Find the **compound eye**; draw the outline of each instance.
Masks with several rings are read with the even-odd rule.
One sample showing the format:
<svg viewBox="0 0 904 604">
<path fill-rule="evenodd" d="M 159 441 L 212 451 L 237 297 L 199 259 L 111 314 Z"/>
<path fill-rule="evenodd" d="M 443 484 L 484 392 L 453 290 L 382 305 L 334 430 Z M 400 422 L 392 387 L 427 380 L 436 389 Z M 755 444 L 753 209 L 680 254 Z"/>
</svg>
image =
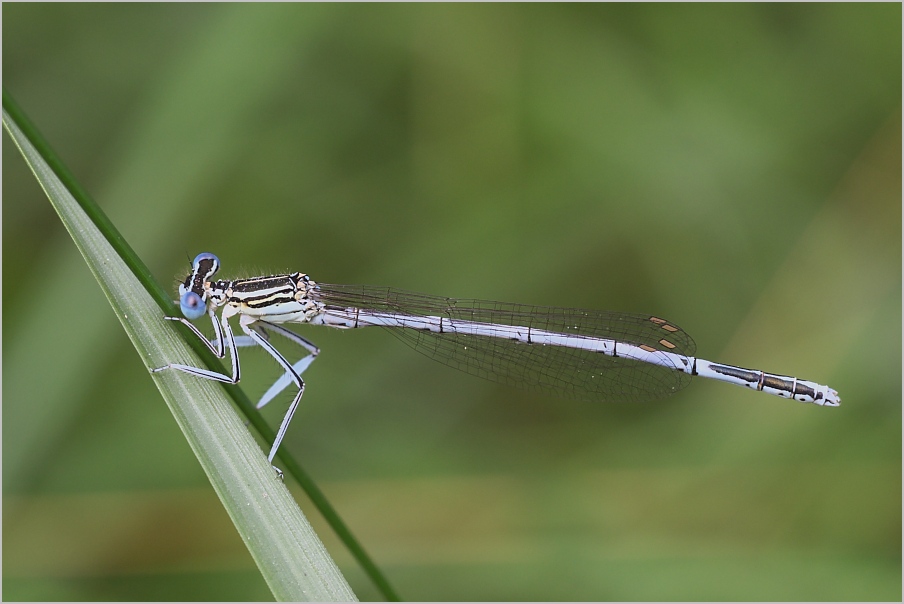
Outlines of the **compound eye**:
<svg viewBox="0 0 904 604">
<path fill-rule="evenodd" d="M 191 291 L 187 291 L 180 297 L 180 307 L 181 311 L 186 318 L 190 320 L 194 320 L 199 318 L 205 314 L 206 310 L 206 305 L 197 293 Z"/>
<path fill-rule="evenodd" d="M 197 255 L 192 263 L 192 268 L 194 272 L 197 272 L 202 262 L 207 261 L 210 263 L 210 268 L 207 272 L 207 275 L 211 276 L 218 271 L 220 263 L 218 259 L 214 254 L 205 252 Z"/>
</svg>

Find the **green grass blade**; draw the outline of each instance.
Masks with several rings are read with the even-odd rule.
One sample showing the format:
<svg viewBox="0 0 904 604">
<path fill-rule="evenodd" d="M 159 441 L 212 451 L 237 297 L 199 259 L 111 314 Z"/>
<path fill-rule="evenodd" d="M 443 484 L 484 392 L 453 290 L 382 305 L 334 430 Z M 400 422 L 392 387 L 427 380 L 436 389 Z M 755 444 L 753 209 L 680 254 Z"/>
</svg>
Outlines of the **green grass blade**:
<svg viewBox="0 0 904 604">
<path fill-rule="evenodd" d="M 177 316 L 180 312 L 172 301 L 171 293 L 162 288 L 145 265 L 103 211 L 83 189 L 60 160 L 10 95 L 3 90 L 3 109 L 67 189 L 121 258 L 157 303 L 164 314 Z M 318 486 L 284 446 L 278 453 L 282 466 L 298 483 L 305 493 L 382 594 L 388 601 L 399 601 L 399 597 L 382 573 L 329 502 Z M 220 384 L 265 441 L 269 443 L 273 442 L 275 434 L 242 389 L 234 385 Z M 170 324 L 185 335 L 189 345 L 209 369 L 222 373 L 226 372 L 220 361 L 195 337 L 182 325 Z"/>
<path fill-rule="evenodd" d="M 175 372 L 162 372 L 153 378 L 275 597 L 280 600 L 354 600 L 355 596 L 286 488 L 276 477 L 258 445 L 234 412 L 222 389 L 212 383 Z M 149 368 L 173 362 L 197 365 L 202 361 L 166 322 L 162 321 L 160 305 L 124 261 L 95 223 L 96 216 L 89 216 L 44 157 L 23 132 L 6 109 L 14 105 L 4 92 L 3 124 L 38 180 L 103 290 L 145 365 Z"/>
</svg>

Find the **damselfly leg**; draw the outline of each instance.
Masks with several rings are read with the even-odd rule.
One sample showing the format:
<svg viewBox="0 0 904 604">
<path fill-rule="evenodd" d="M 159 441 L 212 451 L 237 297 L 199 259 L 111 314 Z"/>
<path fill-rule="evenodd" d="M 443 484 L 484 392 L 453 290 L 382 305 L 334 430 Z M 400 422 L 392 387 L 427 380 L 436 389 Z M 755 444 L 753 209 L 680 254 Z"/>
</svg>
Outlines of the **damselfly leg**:
<svg viewBox="0 0 904 604">
<path fill-rule="evenodd" d="M 274 382 L 257 403 L 256 408 L 261 409 L 293 382 L 293 375 L 301 375 L 317 357 L 320 351 L 312 342 L 287 329 L 265 321 L 260 321 L 253 325 L 259 325 L 270 332 L 280 335 L 307 350 L 310 353 L 291 366 L 291 371 L 287 371 Z"/>
<path fill-rule="evenodd" d="M 295 383 L 298 390 L 281 424 L 268 456 L 268 461 L 272 462 L 301 399 L 305 385 L 301 375 L 310 365 L 319 353 L 319 349 L 309 341 L 289 330 L 263 320 L 240 313 L 240 325 L 245 335 L 235 336 L 228 320 L 237 313 L 234 307 L 226 306 L 218 322 L 212 308 L 208 311 L 217 336 L 212 340 L 208 340 L 206 336 L 187 319 L 179 317 L 165 317 L 165 319 L 181 322 L 192 330 L 218 358 L 223 358 L 229 350 L 232 367 L 232 376 L 187 365 L 175 363 L 151 370 L 155 373 L 167 369 L 173 369 L 193 375 L 226 383 L 238 383 L 240 379 L 240 364 L 237 347 L 260 346 L 280 364 L 284 372 L 268 390 L 257 404 L 257 409 L 261 408 L 274 398 L 291 383 Z M 277 334 L 302 347 L 310 353 L 293 365 L 270 343 L 267 332 Z M 281 477 L 283 472 L 274 466 Z"/>
<path fill-rule="evenodd" d="M 312 342 L 289 330 L 264 321 L 259 321 L 250 325 L 251 329 L 257 330 L 260 335 L 269 341 L 267 331 L 280 335 L 307 350 L 309 354 L 292 365 L 293 372 L 300 376 L 318 356 L 320 351 Z M 287 371 L 278 378 L 261 397 L 256 405 L 256 409 L 261 409 L 278 395 L 293 382 L 292 374 Z M 237 347 L 258 346 L 257 341 L 249 336 L 235 336 L 234 341 Z M 212 340 L 211 344 L 217 347 L 217 340 Z"/>
<path fill-rule="evenodd" d="M 237 384 L 240 380 L 240 367 L 235 339 L 228 321 L 227 308 L 221 314 L 221 319 L 218 323 L 212 309 L 209 313 L 218 336 L 212 341 L 207 339 L 202 332 L 186 319 L 178 317 L 163 317 L 167 320 L 180 322 L 190 328 L 207 346 L 218 358 L 224 358 L 227 347 L 231 358 L 232 372 L 231 376 L 201 368 L 192 367 L 188 365 L 172 363 L 162 367 L 151 369 L 152 374 L 168 369 L 173 369 L 204 378 L 226 383 Z"/>
</svg>

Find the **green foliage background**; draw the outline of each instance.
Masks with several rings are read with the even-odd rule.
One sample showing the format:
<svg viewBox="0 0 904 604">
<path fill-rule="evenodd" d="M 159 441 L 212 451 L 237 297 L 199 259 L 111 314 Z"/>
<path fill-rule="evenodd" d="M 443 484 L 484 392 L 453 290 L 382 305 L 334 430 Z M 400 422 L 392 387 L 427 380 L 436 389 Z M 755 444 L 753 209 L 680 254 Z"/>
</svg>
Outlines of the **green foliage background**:
<svg viewBox="0 0 904 604">
<path fill-rule="evenodd" d="M 408 599 L 900 600 L 901 583 L 901 5 L 97 5 L 3 4 L 3 83 L 155 273 L 174 286 L 198 251 L 218 253 L 225 277 L 298 269 L 324 282 L 382 284 L 443 295 L 640 312 L 666 316 L 696 337 L 700 356 L 831 384 L 844 398 L 840 409 L 822 409 L 700 380 L 670 400 L 642 405 L 593 405 L 517 391 L 460 374 L 416 354 L 384 332 L 299 329 L 322 348 L 286 444 L 314 475 L 402 596 Z M 267 599 L 269 592 L 90 273 L 13 146 L 3 137 L 3 589 L 4 599 Z M 245 351 L 244 387 L 254 398 L 278 372 L 261 352 Z M 377 593 L 325 527 L 320 533 L 361 599 Z M 266 411 L 275 425 L 286 407 L 283 399 Z"/>
</svg>

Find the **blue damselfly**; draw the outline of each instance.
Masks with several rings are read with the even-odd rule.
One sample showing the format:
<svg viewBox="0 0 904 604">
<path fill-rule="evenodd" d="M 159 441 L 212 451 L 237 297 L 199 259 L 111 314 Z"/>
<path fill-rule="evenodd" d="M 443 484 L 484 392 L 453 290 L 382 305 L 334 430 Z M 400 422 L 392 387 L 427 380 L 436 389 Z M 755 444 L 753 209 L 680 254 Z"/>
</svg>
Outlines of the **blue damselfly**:
<svg viewBox="0 0 904 604">
<path fill-rule="evenodd" d="M 260 409 L 293 382 L 299 388 L 280 426 L 267 459 L 272 462 L 306 387 L 301 375 L 320 352 L 314 344 L 279 324 L 302 323 L 347 329 L 375 326 L 385 327 L 416 350 L 450 366 L 487 379 L 570 398 L 605 401 L 641 401 L 665 397 L 685 387 L 693 376 L 705 377 L 820 406 L 837 407 L 841 401 L 835 389 L 796 378 L 711 362 L 696 357 L 693 338 L 672 323 L 656 316 L 447 298 L 383 287 L 319 284 L 299 273 L 230 280 L 211 281 L 221 265 L 215 255 L 203 252 L 194 259 L 191 272 L 179 288 L 182 317 L 164 317 L 187 325 L 220 358 L 231 356 L 231 375 L 175 363 L 151 371 L 174 369 L 207 379 L 236 384 L 240 379 L 239 346 L 261 345 L 282 367 L 285 372 L 258 402 Z M 307 355 L 293 365 L 269 342 L 272 335 L 282 336 L 306 349 Z M 190 322 L 208 314 L 217 336 L 210 341 Z M 234 336 L 229 320 L 238 314 L 243 336 Z M 218 321 L 214 311 L 223 307 Z"/>
</svg>

